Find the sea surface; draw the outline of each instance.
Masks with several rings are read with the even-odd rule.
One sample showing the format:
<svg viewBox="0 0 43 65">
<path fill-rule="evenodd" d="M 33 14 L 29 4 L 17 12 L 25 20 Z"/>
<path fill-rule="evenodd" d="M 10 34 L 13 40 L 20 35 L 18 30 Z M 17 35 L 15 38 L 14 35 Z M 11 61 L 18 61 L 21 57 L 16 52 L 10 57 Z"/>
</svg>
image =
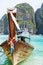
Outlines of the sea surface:
<svg viewBox="0 0 43 65">
<path fill-rule="evenodd" d="M 20 65 L 43 65 L 43 35 L 31 35 L 30 33 L 30 40 L 26 39 L 27 43 L 28 41 L 33 47 L 34 45 L 34 49 L 29 57 L 24 61 L 19 64 Z M 5 51 L 1 48 L 3 47 L 0 47 L 0 65 L 12 65 L 11 61 L 9 59 L 4 52 Z M 7 39 L 8 37 L 8 35 L 0 35 L 0 43 L 1 43 Z"/>
</svg>

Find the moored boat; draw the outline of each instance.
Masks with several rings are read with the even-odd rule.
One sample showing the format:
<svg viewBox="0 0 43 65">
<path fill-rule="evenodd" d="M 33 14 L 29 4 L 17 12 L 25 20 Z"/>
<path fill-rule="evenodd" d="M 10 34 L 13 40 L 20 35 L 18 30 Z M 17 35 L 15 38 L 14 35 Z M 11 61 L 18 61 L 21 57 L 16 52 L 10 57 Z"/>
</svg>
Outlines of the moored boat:
<svg viewBox="0 0 43 65">
<path fill-rule="evenodd" d="M 26 41 L 23 41 L 23 40 L 17 40 L 15 45 L 14 45 L 14 49 L 12 54 L 10 54 L 10 45 L 11 44 L 10 41 L 12 41 L 13 38 L 15 38 L 16 39 L 16 36 L 15 36 L 16 35 L 16 26 L 20 30 L 19 26 L 18 25 L 16 20 L 16 10 L 13 11 L 8 9 L 8 12 L 7 13 L 8 13 L 8 20 L 9 20 L 9 38 L 8 38 L 8 41 L 3 42 L 0 46 L 2 46 L 5 52 L 11 61 L 12 61 L 13 65 L 16 65 L 25 59 L 29 56 L 33 49 L 35 48 L 31 45 L 29 43 L 26 43 Z M 24 36 L 20 36 L 20 38 L 22 37 L 24 39 L 24 38 L 29 38 Z M 24 38 L 23 37 L 24 37 Z"/>
</svg>

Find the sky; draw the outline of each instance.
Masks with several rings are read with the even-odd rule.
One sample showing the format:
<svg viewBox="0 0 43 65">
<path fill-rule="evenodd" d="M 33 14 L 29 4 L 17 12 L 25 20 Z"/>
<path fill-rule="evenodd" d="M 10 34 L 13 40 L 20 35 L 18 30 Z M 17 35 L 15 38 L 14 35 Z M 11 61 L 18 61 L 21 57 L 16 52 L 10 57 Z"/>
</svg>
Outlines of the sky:
<svg viewBox="0 0 43 65">
<path fill-rule="evenodd" d="M 0 0 L 0 20 L 2 16 L 6 13 L 7 13 L 7 8 L 12 8 L 18 4 L 23 3 L 27 3 L 31 5 L 33 8 L 35 12 L 39 7 L 40 9 L 42 2 L 43 4 L 43 0 Z"/>
</svg>

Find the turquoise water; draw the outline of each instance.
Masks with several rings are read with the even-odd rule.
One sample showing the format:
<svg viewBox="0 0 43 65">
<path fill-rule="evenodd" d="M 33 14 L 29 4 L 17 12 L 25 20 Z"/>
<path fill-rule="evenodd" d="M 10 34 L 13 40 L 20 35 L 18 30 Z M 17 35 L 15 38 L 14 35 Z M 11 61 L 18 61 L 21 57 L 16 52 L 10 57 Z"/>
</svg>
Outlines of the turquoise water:
<svg viewBox="0 0 43 65">
<path fill-rule="evenodd" d="M 27 42 L 29 42 L 33 47 L 34 45 L 34 49 L 31 55 L 24 61 L 19 64 L 20 65 L 27 65 L 25 64 L 30 65 L 43 65 L 43 36 L 41 35 L 30 35 L 31 40 L 29 41 L 27 38 Z M 0 65 L 12 65 L 11 62 L 6 55 L 6 54 L 3 53 L 5 52 L 0 52 Z M 7 39 L 9 37 L 5 35 L 0 35 L 0 43 L 1 43 Z M 3 50 L 0 46 L 0 51 L 4 51 Z"/>
</svg>

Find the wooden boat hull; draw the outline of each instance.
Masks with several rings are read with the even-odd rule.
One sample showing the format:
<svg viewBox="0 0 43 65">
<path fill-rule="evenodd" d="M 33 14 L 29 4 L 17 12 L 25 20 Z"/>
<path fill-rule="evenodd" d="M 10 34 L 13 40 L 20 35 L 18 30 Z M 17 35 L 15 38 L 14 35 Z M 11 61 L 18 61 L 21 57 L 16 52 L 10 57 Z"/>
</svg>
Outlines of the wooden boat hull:
<svg viewBox="0 0 43 65">
<path fill-rule="evenodd" d="M 21 41 L 18 41 L 15 46 L 14 49 L 13 54 L 12 52 L 12 56 L 9 52 L 10 48 L 10 44 L 9 46 L 8 43 L 5 41 L 4 43 L 0 45 L 1 46 L 2 46 L 6 54 L 11 61 L 12 61 L 13 65 L 16 65 L 25 59 L 27 58 L 25 57 L 28 57 L 34 48 L 29 44 L 25 42 Z"/>
</svg>

